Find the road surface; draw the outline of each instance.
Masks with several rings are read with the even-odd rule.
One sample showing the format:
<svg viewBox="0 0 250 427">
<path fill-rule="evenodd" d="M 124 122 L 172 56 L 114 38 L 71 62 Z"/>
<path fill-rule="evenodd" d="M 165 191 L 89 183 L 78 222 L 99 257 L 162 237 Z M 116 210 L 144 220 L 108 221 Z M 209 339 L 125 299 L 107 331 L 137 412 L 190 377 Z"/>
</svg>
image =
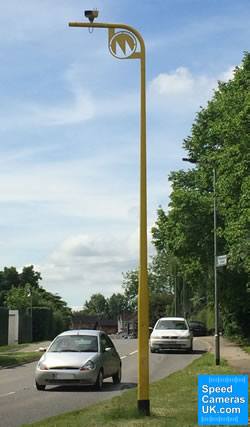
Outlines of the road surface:
<svg viewBox="0 0 250 427">
<path fill-rule="evenodd" d="M 120 394 L 124 391 L 137 386 L 137 339 L 114 339 L 113 341 L 122 359 L 122 384 L 114 385 L 110 379 L 105 380 L 102 391 L 95 391 L 89 387 L 65 387 L 53 386 L 47 387 L 45 391 L 37 391 L 34 385 L 34 374 L 36 362 L 9 369 L 0 370 L 0 426 L 9 427 L 19 427 L 23 424 L 39 421 L 49 417 L 88 406 L 95 403 L 108 399 Z M 150 382 L 156 381 L 167 376 L 171 373 L 183 368 L 200 356 L 206 348 L 196 339 L 194 339 L 194 354 L 186 354 L 183 352 L 176 353 L 170 352 L 162 354 L 150 354 Z"/>
</svg>

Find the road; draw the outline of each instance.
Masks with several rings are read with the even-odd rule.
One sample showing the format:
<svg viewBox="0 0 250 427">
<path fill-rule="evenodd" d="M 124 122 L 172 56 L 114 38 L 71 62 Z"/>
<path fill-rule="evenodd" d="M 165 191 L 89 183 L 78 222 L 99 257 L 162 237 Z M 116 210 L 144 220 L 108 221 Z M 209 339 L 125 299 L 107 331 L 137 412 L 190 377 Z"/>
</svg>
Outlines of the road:
<svg viewBox="0 0 250 427">
<path fill-rule="evenodd" d="M 36 363 L 32 363 L 9 369 L 0 370 L 0 426 L 9 427 L 20 427 L 22 424 L 35 422 L 53 416 L 66 412 L 84 407 L 103 400 L 109 399 L 137 385 L 137 340 L 114 339 L 113 341 L 122 359 L 122 382 L 118 385 L 114 385 L 111 379 L 105 380 L 102 392 L 97 392 L 89 387 L 47 387 L 45 391 L 37 391 L 34 385 L 34 372 Z M 167 376 L 171 373 L 183 368 L 200 356 L 205 349 L 202 343 L 196 337 L 194 340 L 194 354 L 186 354 L 182 352 L 176 353 L 170 352 L 162 354 L 150 354 L 150 382 L 156 381 Z"/>
</svg>

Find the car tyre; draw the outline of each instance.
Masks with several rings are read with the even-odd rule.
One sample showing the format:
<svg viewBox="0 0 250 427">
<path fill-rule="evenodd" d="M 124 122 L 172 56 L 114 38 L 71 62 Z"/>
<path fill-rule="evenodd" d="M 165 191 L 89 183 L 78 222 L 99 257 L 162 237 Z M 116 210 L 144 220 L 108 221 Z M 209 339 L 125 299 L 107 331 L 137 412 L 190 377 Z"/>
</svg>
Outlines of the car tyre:
<svg viewBox="0 0 250 427">
<path fill-rule="evenodd" d="M 46 385 L 41 385 L 36 382 L 36 386 L 37 390 L 42 391 L 44 391 L 46 387 Z"/>
<path fill-rule="evenodd" d="M 119 384 L 121 381 L 121 365 L 115 375 L 112 376 L 113 382 L 115 384 Z"/>
<path fill-rule="evenodd" d="M 152 348 L 150 348 L 150 352 L 152 353 L 156 353 L 156 349 Z"/>
<path fill-rule="evenodd" d="M 186 351 L 188 354 L 192 354 L 193 352 L 193 344 L 192 342 L 190 349 L 189 347 Z"/>
<path fill-rule="evenodd" d="M 103 384 L 103 372 L 102 368 L 99 372 L 95 385 L 95 389 L 99 391 L 101 391 Z"/>
</svg>

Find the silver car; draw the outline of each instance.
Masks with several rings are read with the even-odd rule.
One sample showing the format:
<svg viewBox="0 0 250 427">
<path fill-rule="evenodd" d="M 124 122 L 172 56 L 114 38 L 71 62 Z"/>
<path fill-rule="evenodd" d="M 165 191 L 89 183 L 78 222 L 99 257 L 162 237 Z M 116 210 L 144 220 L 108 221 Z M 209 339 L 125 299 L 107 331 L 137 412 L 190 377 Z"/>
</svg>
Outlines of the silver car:
<svg viewBox="0 0 250 427">
<path fill-rule="evenodd" d="M 105 378 L 112 377 L 114 383 L 117 384 L 121 382 L 121 360 L 112 341 L 104 332 L 95 330 L 71 330 L 62 333 L 55 338 L 47 350 L 40 359 L 36 367 L 35 378 L 36 388 L 43 391 L 47 385 L 93 385 L 99 390 L 101 389 Z"/>
<path fill-rule="evenodd" d="M 186 319 L 182 317 L 165 317 L 158 320 L 155 325 L 150 338 L 150 348 L 151 354 L 161 350 L 177 349 L 181 349 L 185 350 L 190 353 L 192 352 L 193 348 L 193 336 Z"/>
</svg>

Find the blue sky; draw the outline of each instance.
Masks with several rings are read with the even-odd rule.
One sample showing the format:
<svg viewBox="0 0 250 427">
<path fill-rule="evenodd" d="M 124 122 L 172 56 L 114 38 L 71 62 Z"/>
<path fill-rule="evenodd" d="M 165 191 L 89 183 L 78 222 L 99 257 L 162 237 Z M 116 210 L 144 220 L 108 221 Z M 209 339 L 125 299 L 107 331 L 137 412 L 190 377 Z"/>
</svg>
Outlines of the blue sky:
<svg viewBox="0 0 250 427">
<path fill-rule="evenodd" d="M 98 22 L 122 23 L 133 26 L 141 33 L 146 45 L 147 124 L 149 256 L 154 252 L 150 242 L 150 229 L 154 224 L 159 204 L 167 210 L 168 198 L 171 190 L 168 175 L 170 171 L 189 167 L 180 160 L 185 154 L 182 148 L 182 140 L 189 135 L 196 112 L 210 100 L 218 80 L 226 81 L 233 76 L 232 69 L 241 63 L 244 51 L 249 51 L 250 29 L 250 13 L 249 0 L 119 0 L 72 1 L 60 0 L 11 0 L 1 5 L 0 24 L 0 149 L 0 236 L 1 268 L 14 266 L 21 270 L 23 266 L 33 264 L 43 277 L 41 284 L 48 291 L 59 294 L 71 307 L 80 308 L 95 292 L 101 292 L 106 298 L 121 290 L 122 273 L 138 266 L 139 216 L 139 130 L 140 66 L 138 60 L 118 60 L 109 54 L 107 29 L 97 29 L 90 35 L 87 29 L 68 27 L 68 21 L 85 21 L 83 10 L 95 8 L 99 10 Z"/>
</svg>

